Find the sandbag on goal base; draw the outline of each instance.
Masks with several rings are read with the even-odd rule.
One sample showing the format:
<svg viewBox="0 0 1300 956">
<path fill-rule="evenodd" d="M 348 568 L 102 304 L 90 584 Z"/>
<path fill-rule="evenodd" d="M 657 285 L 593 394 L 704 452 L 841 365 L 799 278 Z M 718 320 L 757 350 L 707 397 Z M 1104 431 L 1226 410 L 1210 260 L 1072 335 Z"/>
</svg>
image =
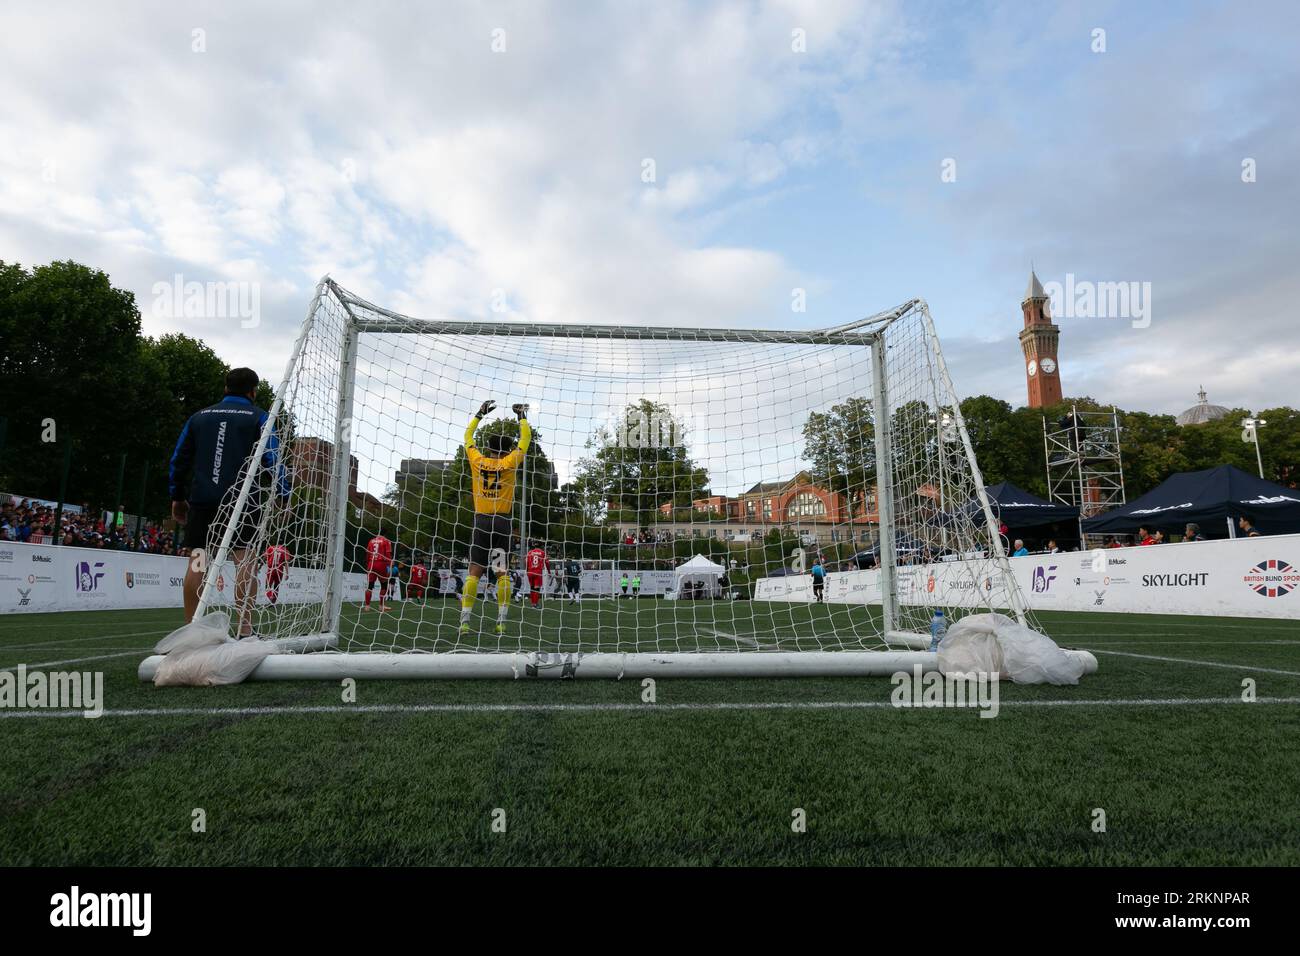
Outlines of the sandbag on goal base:
<svg viewBox="0 0 1300 956">
<path fill-rule="evenodd" d="M 171 633 L 156 645 L 155 651 L 164 656 L 158 666 L 153 681 L 156 686 L 220 686 L 240 683 L 270 655 L 276 651 L 274 645 L 256 640 L 239 641 L 230 637 L 230 617 L 223 611 L 213 611 Z"/>
<path fill-rule="evenodd" d="M 981 613 L 964 616 L 949 628 L 937 651 L 939 670 L 946 674 L 967 673 L 996 673 L 1017 683 L 1068 685 L 1077 684 L 1082 675 L 1095 669 L 1095 659 L 1090 654 L 1063 650 L 1050 638 L 1000 613 Z"/>
</svg>

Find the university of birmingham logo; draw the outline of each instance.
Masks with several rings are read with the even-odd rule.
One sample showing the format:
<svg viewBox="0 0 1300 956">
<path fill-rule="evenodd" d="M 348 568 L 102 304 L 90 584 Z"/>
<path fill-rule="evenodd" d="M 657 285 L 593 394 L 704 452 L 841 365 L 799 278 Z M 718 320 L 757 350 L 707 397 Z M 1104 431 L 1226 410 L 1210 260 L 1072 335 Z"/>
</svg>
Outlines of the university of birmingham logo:
<svg viewBox="0 0 1300 956">
<path fill-rule="evenodd" d="M 130 589 L 134 587 L 135 581 L 133 572 L 127 571 L 125 574 L 125 583 L 127 588 Z"/>
<path fill-rule="evenodd" d="M 1049 591 L 1051 584 L 1056 578 L 1055 572 L 1057 569 L 1057 565 L 1052 565 L 1045 568 L 1041 566 L 1036 567 L 1034 573 L 1032 581 L 1032 591 L 1035 593 L 1045 593 Z"/>
</svg>

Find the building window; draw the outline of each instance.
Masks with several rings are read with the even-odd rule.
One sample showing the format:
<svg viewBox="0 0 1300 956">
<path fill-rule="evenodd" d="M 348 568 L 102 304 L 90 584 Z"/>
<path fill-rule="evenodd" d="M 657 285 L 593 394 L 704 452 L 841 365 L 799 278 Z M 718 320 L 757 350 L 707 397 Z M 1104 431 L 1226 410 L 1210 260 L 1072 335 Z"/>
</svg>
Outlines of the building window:
<svg viewBox="0 0 1300 956">
<path fill-rule="evenodd" d="M 821 517 L 826 515 L 826 507 L 824 501 L 818 496 L 810 492 L 803 492 L 796 495 L 791 504 L 789 513 L 796 517 Z"/>
</svg>

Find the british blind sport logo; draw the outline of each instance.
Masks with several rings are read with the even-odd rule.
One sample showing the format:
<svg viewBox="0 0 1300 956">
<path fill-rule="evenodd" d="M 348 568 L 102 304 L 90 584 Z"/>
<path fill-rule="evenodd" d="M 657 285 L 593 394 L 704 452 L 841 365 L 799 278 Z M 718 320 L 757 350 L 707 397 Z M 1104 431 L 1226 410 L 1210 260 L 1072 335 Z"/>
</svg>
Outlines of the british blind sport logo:
<svg viewBox="0 0 1300 956">
<path fill-rule="evenodd" d="M 1261 596 L 1272 598 L 1286 595 L 1300 584 L 1300 571 L 1286 561 L 1270 559 L 1257 563 L 1243 578 L 1244 583 Z"/>
</svg>

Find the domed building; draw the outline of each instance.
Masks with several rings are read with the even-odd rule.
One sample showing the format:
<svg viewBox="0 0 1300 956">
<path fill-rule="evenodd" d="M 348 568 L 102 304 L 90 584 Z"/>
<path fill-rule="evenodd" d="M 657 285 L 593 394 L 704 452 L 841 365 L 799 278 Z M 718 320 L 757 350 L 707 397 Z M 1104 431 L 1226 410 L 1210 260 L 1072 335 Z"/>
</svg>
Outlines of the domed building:
<svg viewBox="0 0 1300 956">
<path fill-rule="evenodd" d="M 1210 404 L 1203 386 L 1198 393 L 1199 403 L 1187 409 L 1176 417 L 1177 424 L 1181 426 L 1202 424 L 1225 417 L 1229 414 L 1230 410 L 1222 406 Z"/>
</svg>

